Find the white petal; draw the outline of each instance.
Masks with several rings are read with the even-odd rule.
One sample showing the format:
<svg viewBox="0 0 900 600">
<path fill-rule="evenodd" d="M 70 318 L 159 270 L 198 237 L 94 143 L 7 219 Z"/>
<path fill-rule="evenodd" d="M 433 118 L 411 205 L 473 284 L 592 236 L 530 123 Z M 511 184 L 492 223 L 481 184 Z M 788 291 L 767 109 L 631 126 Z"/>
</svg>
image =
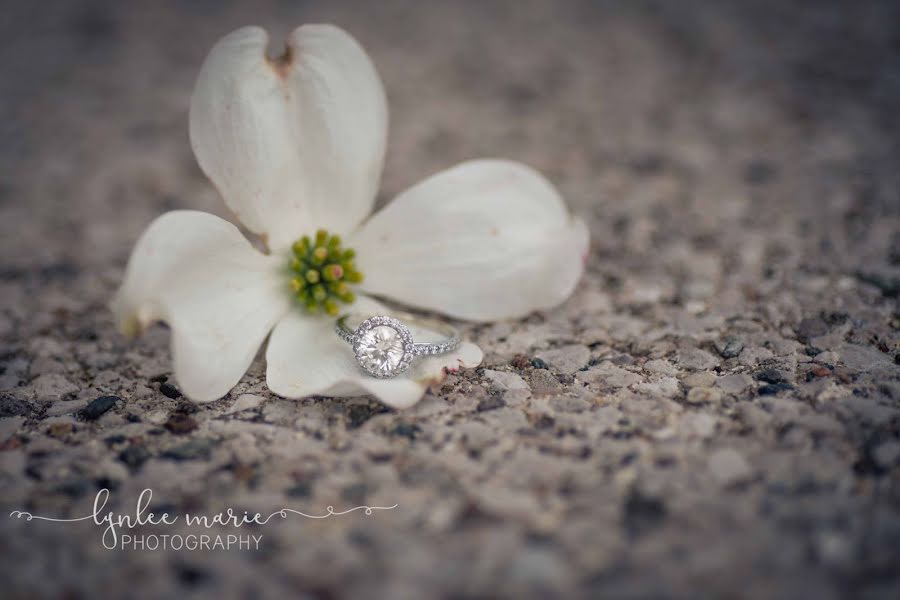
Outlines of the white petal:
<svg viewBox="0 0 900 600">
<path fill-rule="evenodd" d="M 136 334 L 153 321 L 162 320 L 172 329 L 172 348 L 175 378 L 184 394 L 195 401 L 209 401 L 221 397 L 241 379 L 269 331 L 291 305 L 283 257 L 266 256 L 255 250 L 234 225 L 210 214 L 194 211 L 174 211 L 161 215 L 145 231 L 134 248 L 126 270 L 124 281 L 111 306 L 120 329 L 127 334 Z"/>
<path fill-rule="evenodd" d="M 268 387 L 278 395 L 289 398 L 297 398 L 314 395 L 331 396 L 354 396 L 370 394 L 393 408 L 406 408 L 416 403 L 430 386 L 444 379 L 445 371 L 477 366 L 482 361 L 482 352 L 475 344 L 464 343 L 454 353 L 417 358 L 406 372 L 392 379 L 377 379 L 366 374 L 357 364 L 351 347 L 339 339 L 333 329 L 335 320 L 321 317 L 310 317 L 293 310 L 275 326 L 266 353 Z M 358 310 L 370 314 L 390 314 L 386 309 L 371 299 L 361 297 L 353 306 L 354 311 Z"/>
<path fill-rule="evenodd" d="M 347 242 L 357 251 L 357 264 L 365 275 L 364 291 L 464 319 L 484 321 L 516 317 L 560 304 L 570 295 L 582 273 L 589 241 L 587 228 L 581 220 L 571 217 L 557 191 L 543 176 L 525 165 L 502 160 L 477 160 L 462 164 L 433 176 L 403 193 L 361 227 Z"/>
<path fill-rule="evenodd" d="M 350 231 L 369 214 L 376 194 L 383 164 L 387 127 L 386 99 L 380 78 L 365 51 L 345 31 L 329 25 L 308 25 L 297 28 L 289 37 L 285 56 L 275 60 L 267 58 L 268 34 L 259 27 L 245 27 L 228 34 L 213 47 L 202 68 L 191 100 L 190 131 L 192 145 L 200 166 L 217 187 L 226 202 L 248 229 L 266 237 L 272 249 L 284 248 L 298 238 L 320 227 L 342 234 Z"/>
</svg>

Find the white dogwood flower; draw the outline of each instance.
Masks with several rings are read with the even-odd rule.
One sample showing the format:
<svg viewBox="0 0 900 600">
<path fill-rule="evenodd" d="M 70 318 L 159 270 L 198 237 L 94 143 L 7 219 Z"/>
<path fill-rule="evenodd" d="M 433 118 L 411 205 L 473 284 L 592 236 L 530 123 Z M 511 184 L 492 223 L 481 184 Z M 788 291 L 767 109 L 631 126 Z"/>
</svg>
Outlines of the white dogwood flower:
<svg viewBox="0 0 900 600">
<path fill-rule="evenodd" d="M 119 326 L 126 334 L 135 334 L 156 320 L 170 325 L 175 377 L 185 395 L 199 402 L 221 398 L 240 380 L 268 335 L 266 383 L 275 394 L 290 398 L 371 394 L 393 407 L 411 406 L 448 370 L 477 366 L 483 354 L 475 344 L 463 343 L 454 353 L 419 358 L 405 374 L 391 379 L 374 379 L 359 368 L 351 349 L 333 333 L 334 315 L 353 304 L 352 310 L 381 315 L 387 310 L 369 295 L 467 320 L 488 321 L 519 316 L 558 305 L 570 295 L 582 272 L 589 238 L 582 220 L 571 217 L 555 188 L 537 172 L 521 164 L 502 160 L 473 160 L 436 174 L 398 196 L 384 209 L 370 217 L 383 165 L 388 119 L 383 85 L 367 54 L 350 35 L 331 25 L 306 25 L 291 33 L 283 57 L 267 59 L 267 32 L 251 26 L 230 33 L 214 46 L 202 67 L 190 106 L 190 139 L 199 164 L 241 223 L 263 241 L 267 252 L 258 251 L 232 223 L 198 211 L 170 211 L 153 222 L 137 242 L 112 307 Z"/>
</svg>

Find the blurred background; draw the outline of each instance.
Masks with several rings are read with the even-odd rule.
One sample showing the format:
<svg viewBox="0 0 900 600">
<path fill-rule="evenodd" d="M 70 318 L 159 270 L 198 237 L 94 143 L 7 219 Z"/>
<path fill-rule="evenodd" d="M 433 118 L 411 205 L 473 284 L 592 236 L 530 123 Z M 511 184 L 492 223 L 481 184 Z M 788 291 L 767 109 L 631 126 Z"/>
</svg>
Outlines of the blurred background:
<svg viewBox="0 0 900 600">
<path fill-rule="evenodd" d="M 117 510 L 129 510 L 144 487 L 174 512 L 242 507 L 255 510 L 400 503 L 393 513 L 278 523 L 264 529 L 264 552 L 106 552 L 91 524 L 28 523 L 0 516 L 0 564 L 6 597 L 303 596 L 340 597 L 896 598 L 900 583 L 900 389 L 897 300 L 900 282 L 900 7 L 896 2 L 658 1 L 117 2 L 44 0 L 0 5 L 0 508 L 54 516 L 87 514 L 97 488 L 110 487 Z M 196 408 L 165 386 L 170 366 L 166 330 L 157 328 L 135 345 L 118 338 L 106 308 L 134 241 L 154 217 L 173 208 L 195 208 L 229 216 L 191 154 L 186 115 L 194 81 L 207 51 L 224 33 L 251 23 L 269 29 L 274 56 L 295 25 L 333 22 L 353 34 L 370 54 L 386 85 L 392 122 L 380 203 L 423 178 L 469 158 L 491 156 L 521 160 L 546 173 L 593 232 L 585 280 L 568 305 L 547 314 L 465 330 L 487 351 L 484 367 L 454 376 L 412 411 L 391 414 L 369 399 L 282 401 L 265 391 L 261 359 L 229 397 Z M 101 395 L 116 395 L 115 407 L 92 419 L 79 412 Z M 257 397 L 245 411 L 230 411 L 242 393 Z"/>
</svg>

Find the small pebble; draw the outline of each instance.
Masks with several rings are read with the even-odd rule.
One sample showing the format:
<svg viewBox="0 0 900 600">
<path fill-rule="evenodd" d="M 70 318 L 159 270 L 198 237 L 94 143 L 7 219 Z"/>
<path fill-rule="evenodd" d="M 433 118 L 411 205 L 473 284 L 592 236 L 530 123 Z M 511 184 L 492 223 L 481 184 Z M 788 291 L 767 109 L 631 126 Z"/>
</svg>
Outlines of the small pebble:
<svg viewBox="0 0 900 600">
<path fill-rule="evenodd" d="M 138 469 L 150 456 L 149 452 L 143 445 L 134 445 L 126 448 L 121 451 L 118 456 L 119 460 L 131 469 L 134 470 Z"/>
<path fill-rule="evenodd" d="M 62 438 L 73 432 L 75 428 L 72 423 L 64 422 L 58 422 L 50 425 L 47 430 L 48 435 L 55 438 Z"/>
<path fill-rule="evenodd" d="M 411 440 L 416 439 L 422 432 L 421 428 L 416 424 L 400 423 L 389 432 L 392 436 L 405 437 Z"/>
<path fill-rule="evenodd" d="M 696 405 L 703 404 L 711 404 L 720 402 L 722 397 L 722 392 L 716 388 L 708 387 L 694 387 L 688 392 L 686 400 L 687 403 Z"/>
<path fill-rule="evenodd" d="M 476 408 L 476 412 L 483 412 L 497 409 L 505 406 L 506 404 L 505 400 L 500 395 L 492 395 L 487 398 L 480 401 L 479 402 Z"/>
<path fill-rule="evenodd" d="M 665 519 L 667 512 L 664 502 L 659 498 L 642 493 L 638 490 L 632 489 L 625 501 L 622 516 L 624 528 L 633 538 L 648 532 L 660 525 Z"/>
<path fill-rule="evenodd" d="M 199 412 L 199 407 L 194 403 L 186 399 L 182 399 L 175 408 L 175 412 L 186 414 L 194 414 Z"/>
<path fill-rule="evenodd" d="M 28 415 L 32 410 L 30 405 L 24 401 L 16 398 L 9 394 L 3 393 L 5 394 L 0 394 L 0 418 L 13 417 L 13 416 Z"/>
<path fill-rule="evenodd" d="M 16 417 L 0 418 L 0 441 L 8 440 L 16 433 L 25 422 L 27 418 L 20 416 Z"/>
<path fill-rule="evenodd" d="M 699 371 L 688 375 L 681 381 L 687 388 L 697 387 L 710 387 L 716 384 L 717 377 L 713 372 L 705 371 Z"/>
<path fill-rule="evenodd" d="M 79 478 L 73 478 L 62 482 L 54 487 L 54 491 L 61 494 L 74 498 L 80 497 L 86 494 L 91 487 L 91 483 L 85 479 Z"/>
<path fill-rule="evenodd" d="M 197 429 L 198 425 L 197 421 L 189 415 L 178 412 L 171 415 L 163 426 L 173 434 L 180 435 L 186 434 Z"/>
<path fill-rule="evenodd" d="M 545 368 L 534 368 L 529 379 L 529 383 L 533 393 L 537 395 L 555 393 L 561 391 L 562 387 L 557 378 Z"/>
<path fill-rule="evenodd" d="M 816 378 L 820 378 L 825 377 L 831 375 L 831 370 L 826 367 L 822 366 L 817 366 L 807 371 L 806 378 L 807 381 L 811 381 Z"/>
<path fill-rule="evenodd" d="M 172 384 L 167 382 L 162 382 L 159 389 L 162 394 L 172 399 L 177 399 L 181 397 L 182 393 Z"/>
<path fill-rule="evenodd" d="M 287 489 L 285 493 L 288 497 L 297 498 L 309 498 L 312 492 L 312 486 L 310 482 L 306 481 L 302 481 Z"/>
<path fill-rule="evenodd" d="M 522 370 L 532 366 L 532 362 L 526 355 L 520 354 L 516 354 L 510 362 L 510 365 L 517 369 Z"/>
<path fill-rule="evenodd" d="M 541 352 L 539 357 L 534 360 L 541 360 L 541 367 L 533 361 L 534 368 L 547 368 L 547 364 L 556 372 L 566 374 L 571 374 L 586 366 L 590 359 L 590 351 L 585 345 L 573 344 Z"/>
<path fill-rule="evenodd" d="M 744 343 L 738 338 L 732 336 L 724 339 L 721 344 L 716 347 L 721 357 L 728 359 L 739 356 L 744 347 Z"/>
<path fill-rule="evenodd" d="M 822 336 L 827 334 L 829 330 L 828 324 L 820 317 L 812 317 L 810 318 L 804 318 L 798 325 L 795 331 L 799 340 L 804 343 L 808 343 L 813 338 Z"/>
<path fill-rule="evenodd" d="M 717 450 L 711 454 L 708 463 L 709 470 L 715 479 L 723 486 L 728 486 L 740 483 L 746 481 L 752 474 L 752 470 L 750 466 L 742 455 L 734 449 L 728 448 Z"/>
<path fill-rule="evenodd" d="M 753 160 L 745 165 L 743 173 L 743 178 L 745 182 L 751 185 L 761 185 L 766 183 L 773 179 L 777 174 L 777 168 L 771 163 L 764 160 Z"/>
<path fill-rule="evenodd" d="M 852 370 L 845 367 L 835 367 L 833 371 L 834 376 L 841 382 L 847 384 L 851 383 L 856 380 L 857 374 Z"/>
<path fill-rule="evenodd" d="M 372 417 L 380 413 L 387 412 L 388 409 L 382 405 L 358 404 L 354 404 L 348 408 L 349 428 L 357 428 L 361 426 Z"/>
<path fill-rule="evenodd" d="M 687 348 L 678 352 L 677 361 L 680 367 L 689 370 L 708 370 L 712 369 L 720 364 L 720 360 L 708 352 L 698 348 Z"/>
<path fill-rule="evenodd" d="M 115 406 L 116 402 L 122 400 L 116 396 L 102 396 L 92 401 L 79 412 L 79 416 L 85 420 L 91 421 L 96 420 Z"/>
<path fill-rule="evenodd" d="M 552 416 L 545 414 L 533 414 L 528 417 L 530 422 L 535 429 L 543 430 L 552 428 L 555 424 L 555 420 Z"/>
<path fill-rule="evenodd" d="M 888 469 L 892 467 L 896 464 L 900 463 L 900 441 L 896 440 L 888 440 L 877 447 L 872 452 L 873 458 L 878 465 L 884 469 Z"/>
<path fill-rule="evenodd" d="M 767 384 L 762 386 L 757 390 L 759 395 L 775 395 L 783 391 L 786 391 L 794 389 L 792 385 L 785 383 L 775 383 L 773 384 Z"/>
<path fill-rule="evenodd" d="M 765 370 L 758 372 L 755 376 L 757 380 L 772 384 L 786 383 L 789 381 L 783 373 L 775 369 L 765 369 Z"/>
<path fill-rule="evenodd" d="M 549 369 L 549 365 L 541 358 L 535 358 L 531 360 L 531 366 L 536 369 Z"/>
<path fill-rule="evenodd" d="M 490 381 L 490 386 L 491 390 L 496 392 L 519 391 L 525 391 L 530 390 L 529 386 L 518 374 L 491 370 L 483 370 L 484 377 Z"/>
<path fill-rule="evenodd" d="M 256 408 L 264 401 L 264 398 L 260 396 L 251 394 L 241 394 L 225 412 L 225 414 L 233 414 Z"/>
<path fill-rule="evenodd" d="M 184 460 L 205 459 L 209 458 L 214 443 L 212 440 L 203 438 L 196 438 L 167 450 L 163 454 L 164 457 L 180 461 Z"/>
<path fill-rule="evenodd" d="M 704 412 L 690 412 L 682 417 L 681 424 L 682 430 L 689 435 L 693 435 L 702 438 L 709 438 L 715 433 L 717 424 L 717 419 L 711 415 Z"/>
<path fill-rule="evenodd" d="M 128 438 L 123 435 L 118 434 L 114 434 L 103 439 L 108 447 L 113 447 L 126 442 Z"/>
</svg>

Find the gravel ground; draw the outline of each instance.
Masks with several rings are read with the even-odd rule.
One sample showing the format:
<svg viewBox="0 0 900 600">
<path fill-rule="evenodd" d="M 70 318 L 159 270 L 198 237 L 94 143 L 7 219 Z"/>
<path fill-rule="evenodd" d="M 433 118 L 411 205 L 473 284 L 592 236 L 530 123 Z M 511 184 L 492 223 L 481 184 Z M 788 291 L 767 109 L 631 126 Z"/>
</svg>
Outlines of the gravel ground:
<svg viewBox="0 0 900 600">
<path fill-rule="evenodd" d="M 900 587 L 900 187 L 900 15 L 896 3 L 670 2 L 348 3 L 49 2 L 5 6 L 0 51 L 0 257 L 0 576 L 6 598 L 168 597 L 451 598 L 507 597 L 720 598 L 897 598 Z M 475 156 L 503 156 L 527 162 L 546 173 L 593 230 L 586 277 L 564 307 L 516 321 L 464 328 L 486 352 L 483 367 L 453 374 L 413 409 L 394 413 L 368 398 L 285 401 L 265 390 L 261 357 L 228 397 L 199 407 L 183 399 L 171 377 L 167 330 L 157 326 L 135 344 L 118 337 L 106 307 L 137 235 L 160 212 L 185 206 L 224 214 L 222 205 L 194 162 L 187 139 L 187 100 L 204 55 L 219 36 L 242 24 L 264 24 L 277 40 L 299 23 L 325 21 L 348 28 L 372 54 L 389 91 L 392 125 L 382 202 L 430 173 Z M 155 512 L 211 514 L 229 508 L 269 514 L 282 506 L 317 514 L 364 504 L 398 508 L 312 520 L 295 516 L 238 532 L 264 536 L 258 550 L 105 550 L 101 528 L 89 522 L 53 523 L 6 518 L 13 509 L 62 518 L 85 516 L 99 488 L 112 490 L 106 509 L 133 515 L 140 490 L 151 487 Z M 139 531 L 187 535 L 198 530 L 181 524 Z"/>
</svg>

